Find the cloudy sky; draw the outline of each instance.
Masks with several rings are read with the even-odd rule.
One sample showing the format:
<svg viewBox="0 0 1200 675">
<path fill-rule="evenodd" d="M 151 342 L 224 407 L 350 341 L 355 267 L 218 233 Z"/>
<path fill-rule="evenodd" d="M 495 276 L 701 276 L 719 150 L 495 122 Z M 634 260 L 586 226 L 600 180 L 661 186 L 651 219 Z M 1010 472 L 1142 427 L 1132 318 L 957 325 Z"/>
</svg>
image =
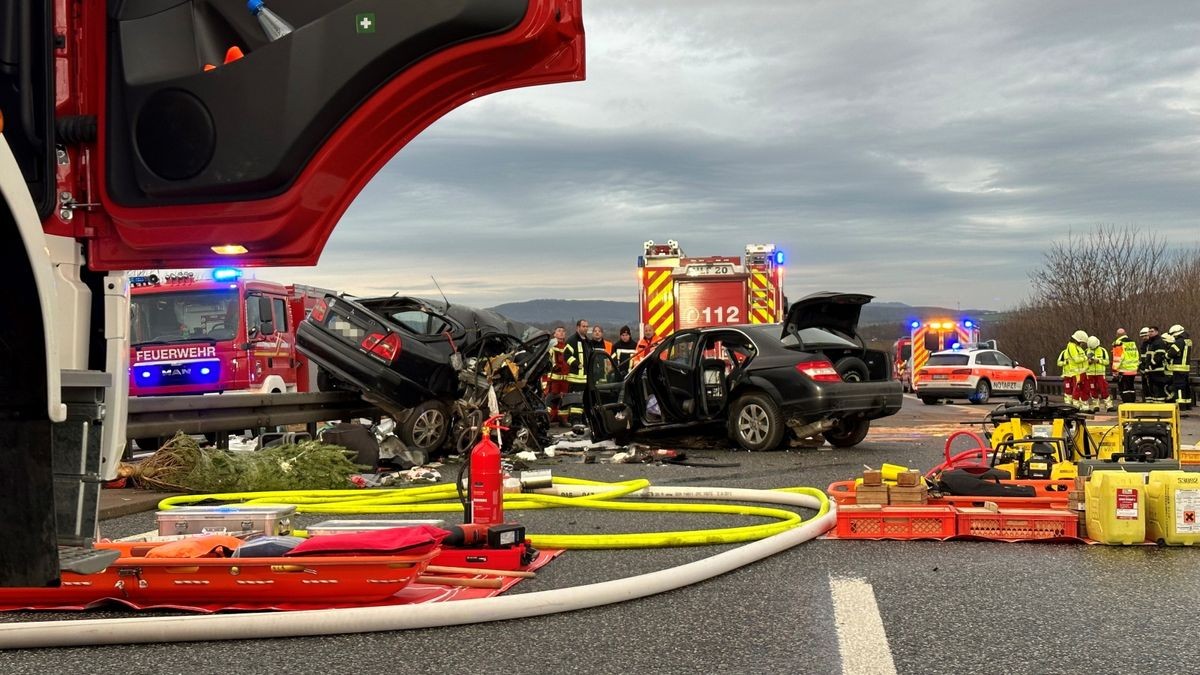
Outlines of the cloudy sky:
<svg viewBox="0 0 1200 675">
<path fill-rule="evenodd" d="M 586 82 L 495 93 L 454 111 L 424 132 L 376 176 L 342 218 L 316 268 L 263 271 L 261 277 L 314 283 L 361 294 L 435 294 L 431 274 L 454 301 L 484 306 L 535 298 L 636 300 L 635 264 L 644 240 L 677 239 L 687 255 L 739 255 L 745 243 L 773 242 L 788 252 L 788 296 L 824 289 L 868 292 L 883 300 L 992 309 L 1011 307 L 1025 295 L 1026 275 L 1049 241 L 1109 224 L 1150 228 L 1181 247 L 1200 244 L 1200 2 L 869 2 L 793 0 L 584 0 L 588 61 Z"/>
</svg>

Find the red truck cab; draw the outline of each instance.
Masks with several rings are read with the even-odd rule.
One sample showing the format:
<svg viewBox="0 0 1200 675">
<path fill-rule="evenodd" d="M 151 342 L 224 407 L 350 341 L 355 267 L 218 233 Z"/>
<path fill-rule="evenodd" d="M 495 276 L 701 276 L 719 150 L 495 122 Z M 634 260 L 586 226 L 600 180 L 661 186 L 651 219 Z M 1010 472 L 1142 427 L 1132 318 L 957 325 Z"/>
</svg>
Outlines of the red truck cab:
<svg viewBox="0 0 1200 675">
<path fill-rule="evenodd" d="M 316 369 L 295 348 L 295 329 L 315 304 L 331 290 L 242 278 L 237 270 L 215 269 L 212 277 L 204 278 L 193 272 L 174 272 L 163 275 L 142 275 L 131 278 L 129 395 L 134 396 L 176 395 L 234 392 L 274 393 L 316 391 Z"/>
</svg>

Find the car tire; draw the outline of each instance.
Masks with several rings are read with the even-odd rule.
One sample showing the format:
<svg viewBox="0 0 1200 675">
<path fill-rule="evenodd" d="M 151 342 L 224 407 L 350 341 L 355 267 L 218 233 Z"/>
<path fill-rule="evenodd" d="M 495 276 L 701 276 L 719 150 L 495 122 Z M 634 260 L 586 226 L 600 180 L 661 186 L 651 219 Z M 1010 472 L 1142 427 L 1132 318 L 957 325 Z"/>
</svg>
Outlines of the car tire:
<svg viewBox="0 0 1200 675">
<path fill-rule="evenodd" d="M 848 423 L 844 423 L 824 433 L 825 440 L 835 447 L 846 448 L 856 446 L 864 440 L 870 429 L 870 420 L 863 419 Z"/>
<path fill-rule="evenodd" d="M 974 393 L 968 397 L 968 401 L 973 404 L 980 405 L 987 403 L 991 396 L 991 386 L 987 380 L 981 379 L 977 385 Z"/>
<path fill-rule="evenodd" d="M 851 356 L 847 356 L 837 361 L 834 366 L 835 369 L 844 382 L 865 382 L 869 380 L 869 370 L 865 362 L 858 358 Z"/>
<path fill-rule="evenodd" d="M 445 442 L 449 429 L 449 416 L 445 407 L 440 401 L 427 401 L 415 407 L 400 425 L 397 434 L 407 447 L 433 455 Z"/>
<path fill-rule="evenodd" d="M 937 405 L 940 403 L 940 399 L 936 397 L 928 396 L 921 396 L 920 399 L 924 404 L 929 405 Z"/>
<path fill-rule="evenodd" d="M 728 426 L 731 437 L 744 449 L 751 451 L 774 450 L 780 446 L 784 438 L 784 421 L 778 405 L 769 395 L 759 392 L 750 392 L 742 395 L 734 403 L 730 410 Z"/>
<path fill-rule="evenodd" d="M 1033 401 L 1036 397 L 1037 389 L 1035 381 L 1031 378 L 1026 378 L 1022 385 L 1021 392 L 1019 396 L 1020 401 L 1028 403 Z"/>
</svg>

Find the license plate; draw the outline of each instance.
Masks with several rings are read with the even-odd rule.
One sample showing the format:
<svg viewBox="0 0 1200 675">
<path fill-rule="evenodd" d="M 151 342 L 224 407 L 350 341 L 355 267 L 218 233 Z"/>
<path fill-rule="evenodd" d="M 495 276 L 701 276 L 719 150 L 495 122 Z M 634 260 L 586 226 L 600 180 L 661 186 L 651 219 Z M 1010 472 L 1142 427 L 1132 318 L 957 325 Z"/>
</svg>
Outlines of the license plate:
<svg viewBox="0 0 1200 675">
<path fill-rule="evenodd" d="M 946 380 L 948 379 L 948 375 L 944 374 L 933 374 L 931 379 L 938 380 Z"/>
</svg>

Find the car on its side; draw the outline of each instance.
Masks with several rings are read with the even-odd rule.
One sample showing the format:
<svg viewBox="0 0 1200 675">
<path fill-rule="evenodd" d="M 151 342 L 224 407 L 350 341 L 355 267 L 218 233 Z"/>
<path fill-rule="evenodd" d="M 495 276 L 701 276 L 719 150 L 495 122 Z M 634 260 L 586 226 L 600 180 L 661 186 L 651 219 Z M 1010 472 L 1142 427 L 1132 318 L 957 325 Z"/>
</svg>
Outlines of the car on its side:
<svg viewBox="0 0 1200 675">
<path fill-rule="evenodd" d="M 931 354 L 926 364 L 916 371 L 913 384 L 915 393 L 925 404 L 935 405 L 943 399 L 964 399 L 975 404 L 983 404 L 995 396 L 1014 396 L 1025 402 L 1032 402 L 1037 392 L 1036 374 L 996 349 L 984 348 L 965 348 L 939 351 Z"/>
<path fill-rule="evenodd" d="M 376 405 L 397 420 L 397 435 L 410 448 L 433 454 L 450 438 L 460 451 L 483 419 L 489 388 L 496 390 L 501 411 L 512 415 L 511 423 L 541 438 L 549 428 L 549 418 L 539 390 L 540 377 L 549 367 L 549 335 L 535 327 L 508 319 L 493 311 L 421 298 L 400 296 L 365 298 L 329 295 L 318 303 L 296 332 L 297 349 L 321 367 L 320 390 L 346 389 L 360 392 L 363 399 Z"/>
<path fill-rule="evenodd" d="M 835 447 L 851 447 L 864 440 L 872 420 L 897 413 L 904 397 L 900 383 L 892 379 L 889 354 L 866 348 L 856 331 L 862 306 L 872 300 L 869 295 L 825 292 L 809 296 L 791 305 L 785 323 L 706 327 L 683 330 L 665 338 L 622 379 L 612 358 L 602 352 L 590 353 L 584 404 L 595 438 L 624 437 L 637 433 L 695 427 L 726 434 L 745 450 L 772 450 L 790 438 L 822 437 Z"/>
</svg>

